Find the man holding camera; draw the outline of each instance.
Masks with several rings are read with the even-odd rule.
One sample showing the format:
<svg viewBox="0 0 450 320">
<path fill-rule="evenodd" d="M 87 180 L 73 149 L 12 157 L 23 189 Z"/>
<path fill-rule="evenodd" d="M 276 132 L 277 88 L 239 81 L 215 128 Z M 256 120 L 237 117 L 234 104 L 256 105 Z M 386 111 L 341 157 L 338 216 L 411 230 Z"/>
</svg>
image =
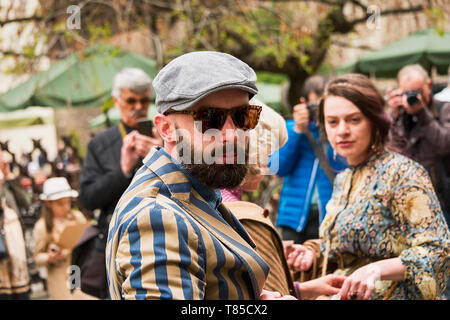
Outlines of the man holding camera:
<svg viewBox="0 0 450 320">
<path fill-rule="evenodd" d="M 293 107 L 293 119 L 286 122 L 288 134 L 288 141 L 283 147 L 271 155 L 269 163 L 270 168 L 272 162 L 279 157 L 279 168 L 276 172 L 272 170 L 274 174 L 285 178 L 283 184 L 279 203 L 277 219 L 277 226 L 281 228 L 283 240 L 292 240 L 296 243 L 302 243 L 307 240 L 318 238 L 318 232 L 319 226 L 326 213 L 325 207 L 331 196 L 333 187 L 332 182 L 336 171 L 346 167 L 345 163 L 334 159 L 333 150 L 328 142 L 321 143 L 315 116 L 317 107 L 326 85 L 326 78 L 316 75 L 308 78 L 304 84 L 303 95 L 299 103 Z"/>
<path fill-rule="evenodd" d="M 424 166 L 430 175 L 434 187 L 448 223 L 450 207 L 449 198 L 449 185 L 443 157 L 450 155 L 450 103 L 445 103 L 438 112 L 433 104 L 433 100 L 431 94 L 432 84 L 427 72 L 422 66 L 417 64 L 406 66 L 400 70 L 397 77 L 399 88 L 388 92 L 388 103 L 394 122 L 392 130 L 393 145 L 404 153 Z"/>
<path fill-rule="evenodd" d="M 146 119 L 152 96 L 152 83 L 150 78 L 143 70 L 135 68 L 125 68 L 115 76 L 112 92 L 114 103 L 120 109 L 121 119 L 118 124 L 96 135 L 89 143 L 80 180 L 80 199 L 84 207 L 91 210 L 100 209 L 100 215 L 98 219 L 98 226 L 96 230 L 90 229 L 86 231 L 82 238 L 81 244 L 74 250 L 73 263 L 79 264 L 82 271 L 81 288 L 83 292 L 102 298 L 106 298 L 106 268 L 104 260 L 104 250 L 106 246 L 106 237 L 110 220 L 117 202 L 128 186 L 137 170 L 142 165 L 142 161 L 153 145 L 162 145 L 162 141 L 158 134 L 156 129 L 152 130 L 148 127 L 147 132 L 139 132 L 138 125 L 141 119 Z M 104 276 L 92 275 L 92 277 L 98 279 L 98 286 L 91 283 L 87 288 L 83 277 L 84 269 L 90 269 L 91 273 L 94 267 L 98 267 Z M 92 247 L 88 243 L 93 240 L 93 236 L 97 237 L 94 246 L 99 252 L 91 251 L 87 252 Z"/>
</svg>

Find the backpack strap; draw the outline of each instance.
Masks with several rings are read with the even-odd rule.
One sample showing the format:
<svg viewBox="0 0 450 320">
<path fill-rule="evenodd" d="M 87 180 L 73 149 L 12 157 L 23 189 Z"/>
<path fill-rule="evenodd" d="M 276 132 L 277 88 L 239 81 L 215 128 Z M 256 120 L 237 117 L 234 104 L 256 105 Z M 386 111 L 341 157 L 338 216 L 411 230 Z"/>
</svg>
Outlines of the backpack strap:
<svg viewBox="0 0 450 320">
<path fill-rule="evenodd" d="M 319 145 L 317 143 L 310 130 L 308 129 L 303 133 L 307 136 L 308 141 L 312 148 L 315 155 L 319 161 L 319 163 L 322 169 L 325 173 L 327 177 L 331 184 L 332 185 L 333 185 L 335 174 L 333 170 L 327 160 L 323 151 Z"/>
</svg>

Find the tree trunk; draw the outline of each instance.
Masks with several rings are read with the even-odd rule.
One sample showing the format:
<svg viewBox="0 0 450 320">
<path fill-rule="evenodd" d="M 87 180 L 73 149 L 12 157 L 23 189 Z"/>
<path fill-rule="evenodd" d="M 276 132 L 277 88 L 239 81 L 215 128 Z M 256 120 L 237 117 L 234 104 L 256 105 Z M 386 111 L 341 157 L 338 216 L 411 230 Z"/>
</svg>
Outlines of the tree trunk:
<svg viewBox="0 0 450 320">
<path fill-rule="evenodd" d="M 290 83 L 288 87 L 287 98 L 288 107 L 290 112 L 292 112 L 293 105 L 294 106 L 299 103 L 299 99 L 300 99 L 302 93 L 303 85 L 307 77 L 306 73 L 303 76 L 294 78 L 290 76 Z"/>
</svg>

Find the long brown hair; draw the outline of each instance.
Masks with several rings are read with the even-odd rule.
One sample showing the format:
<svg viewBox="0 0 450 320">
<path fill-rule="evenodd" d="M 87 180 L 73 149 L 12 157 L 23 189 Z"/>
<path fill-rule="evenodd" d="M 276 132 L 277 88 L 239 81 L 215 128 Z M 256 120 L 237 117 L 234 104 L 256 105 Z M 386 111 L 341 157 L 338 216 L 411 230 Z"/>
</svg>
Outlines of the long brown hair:
<svg viewBox="0 0 450 320">
<path fill-rule="evenodd" d="M 54 223 L 53 222 L 53 214 L 51 210 L 48 206 L 48 204 L 44 201 L 42 206 L 41 213 L 41 217 L 44 221 L 47 233 L 49 234 L 52 232 Z"/>
<path fill-rule="evenodd" d="M 368 118 L 372 125 L 371 140 L 371 146 L 374 151 L 378 152 L 385 149 L 389 140 L 389 133 L 392 121 L 388 114 L 384 111 L 385 102 L 383 97 L 379 91 L 369 78 L 361 74 L 345 74 L 330 81 L 319 104 L 318 117 L 322 137 L 326 137 L 324 118 L 324 103 L 328 96 L 336 96 L 344 98 L 350 101 Z"/>
</svg>

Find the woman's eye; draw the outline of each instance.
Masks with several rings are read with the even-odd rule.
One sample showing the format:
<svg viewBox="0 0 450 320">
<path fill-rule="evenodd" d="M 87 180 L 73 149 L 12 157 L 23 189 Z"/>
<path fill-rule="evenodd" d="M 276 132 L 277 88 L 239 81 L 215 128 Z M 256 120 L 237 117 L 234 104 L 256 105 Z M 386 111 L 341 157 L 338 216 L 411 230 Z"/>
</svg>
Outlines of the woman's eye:
<svg viewBox="0 0 450 320">
<path fill-rule="evenodd" d="M 358 118 L 353 118 L 350 120 L 354 123 L 357 123 L 362 119 Z"/>
<path fill-rule="evenodd" d="M 333 125 L 337 123 L 337 121 L 335 120 L 328 120 L 328 124 L 331 125 Z"/>
</svg>

